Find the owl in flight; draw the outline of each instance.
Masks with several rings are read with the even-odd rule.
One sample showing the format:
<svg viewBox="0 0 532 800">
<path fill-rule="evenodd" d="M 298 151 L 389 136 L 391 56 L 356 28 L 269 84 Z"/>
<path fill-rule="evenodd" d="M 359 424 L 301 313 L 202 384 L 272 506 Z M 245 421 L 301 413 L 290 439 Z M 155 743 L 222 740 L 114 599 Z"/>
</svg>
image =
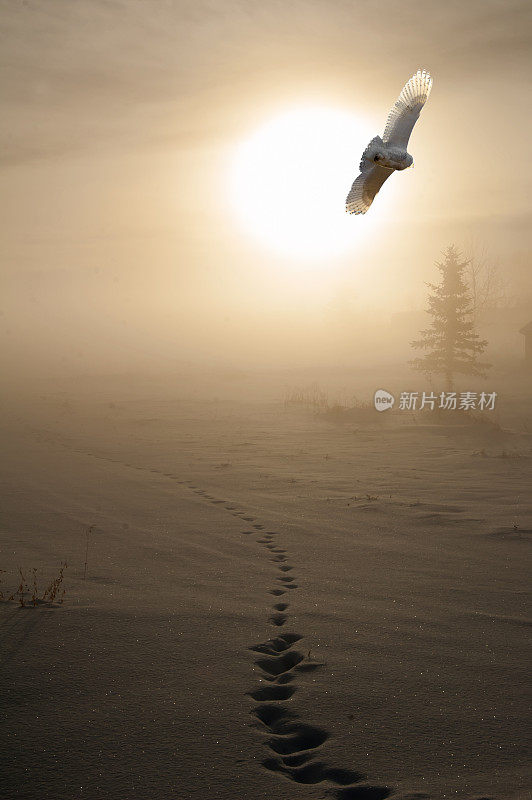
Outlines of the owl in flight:
<svg viewBox="0 0 532 800">
<path fill-rule="evenodd" d="M 432 78 L 426 70 L 418 70 L 406 83 L 388 116 L 383 137 L 377 136 L 373 138 L 364 151 L 359 167 L 360 173 L 354 182 L 346 200 L 346 211 L 351 214 L 365 214 L 371 205 L 376 195 L 389 176 L 396 170 L 403 170 L 413 165 L 413 157 L 406 151 L 410 135 L 423 107 L 429 96 L 432 85 Z"/>
</svg>

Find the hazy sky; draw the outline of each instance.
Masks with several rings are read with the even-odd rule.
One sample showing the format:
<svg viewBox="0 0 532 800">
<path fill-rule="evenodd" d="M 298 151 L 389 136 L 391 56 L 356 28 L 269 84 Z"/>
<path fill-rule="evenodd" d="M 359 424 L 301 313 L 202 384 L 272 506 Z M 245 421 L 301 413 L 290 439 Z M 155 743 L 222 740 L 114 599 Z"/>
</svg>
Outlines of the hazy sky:
<svg viewBox="0 0 532 800">
<path fill-rule="evenodd" d="M 2 234 L 4 317 L 13 352 L 82 359 L 93 369 L 104 352 L 113 365 L 165 351 L 186 357 L 237 354 L 247 346 L 266 359 L 281 352 L 295 355 L 333 323 L 340 303 L 362 321 L 383 310 L 398 311 L 420 305 L 438 253 L 451 242 L 489 251 L 521 294 L 529 287 L 530 213 L 529 86 L 532 20 L 529 2 L 488 0 L 437 2 L 307 0 L 302 2 L 138 0 L 5 0 L 0 3 L 2 28 L 1 67 Z M 434 89 L 411 143 L 417 166 L 408 184 L 393 189 L 393 209 L 363 242 L 340 258 L 325 259 L 319 270 L 277 255 L 242 228 L 228 201 L 228 177 L 236 144 L 279 113 L 303 104 L 320 105 L 361 115 L 370 137 L 382 130 L 387 112 L 405 80 L 421 65 L 434 75 Z M 353 225 L 363 225 L 366 218 L 352 218 Z M 346 175 L 346 191 L 355 175 Z"/>
</svg>

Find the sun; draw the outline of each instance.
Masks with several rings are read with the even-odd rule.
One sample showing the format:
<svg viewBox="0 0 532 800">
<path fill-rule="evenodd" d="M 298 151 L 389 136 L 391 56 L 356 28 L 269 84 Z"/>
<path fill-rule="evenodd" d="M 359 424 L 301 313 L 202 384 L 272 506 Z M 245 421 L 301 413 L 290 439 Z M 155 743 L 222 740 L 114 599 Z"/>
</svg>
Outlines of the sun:
<svg viewBox="0 0 532 800">
<path fill-rule="evenodd" d="M 372 212 L 372 217 L 352 217 L 345 213 L 345 198 L 357 173 L 360 155 L 372 135 L 372 124 L 347 111 L 324 107 L 303 107 L 284 112 L 265 124 L 237 147 L 231 166 L 230 185 L 232 204 L 237 216 L 245 228 L 265 245 L 282 255 L 311 262 L 342 255 L 361 240 L 373 226 L 376 215 Z"/>
</svg>

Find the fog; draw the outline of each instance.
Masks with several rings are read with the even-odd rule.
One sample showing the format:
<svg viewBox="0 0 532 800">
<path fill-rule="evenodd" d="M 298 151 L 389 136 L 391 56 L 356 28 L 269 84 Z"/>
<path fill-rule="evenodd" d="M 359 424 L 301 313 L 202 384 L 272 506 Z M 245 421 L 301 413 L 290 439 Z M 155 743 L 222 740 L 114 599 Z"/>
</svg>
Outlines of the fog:
<svg viewBox="0 0 532 800">
<path fill-rule="evenodd" d="M 422 322 L 428 282 L 435 279 L 435 263 L 449 244 L 455 243 L 465 254 L 484 252 L 505 280 L 505 308 L 516 308 L 516 326 L 528 321 L 531 293 L 529 274 L 529 171 L 522 168 L 531 116 L 522 98 L 529 58 L 526 3 L 427 3 L 421 13 L 417 4 L 320 2 L 223 3 L 54 2 L 3 3 L 2 94 L 2 283 L 3 371 L 13 381 L 126 372 L 173 372 L 180 367 L 233 369 L 307 369 L 407 362 L 414 320 Z M 382 128 L 386 111 L 406 78 L 421 64 L 431 68 L 435 81 L 433 94 L 415 133 L 416 168 L 408 182 L 393 187 L 386 213 L 373 208 L 366 218 L 352 218 L 352 226 L 375 226 L 345 253 L 313 263 L 276 253 L 241 225 L 229 200 L 231 165 L 238 142 L 292 104 L 316 102 L 362 115 L 369 137 Z M 521 358 L 522 342 L 515 330 L 505 351 L 509 357 Z M 355 175 L 346 174 L 346 188 Z"/>
</svg>

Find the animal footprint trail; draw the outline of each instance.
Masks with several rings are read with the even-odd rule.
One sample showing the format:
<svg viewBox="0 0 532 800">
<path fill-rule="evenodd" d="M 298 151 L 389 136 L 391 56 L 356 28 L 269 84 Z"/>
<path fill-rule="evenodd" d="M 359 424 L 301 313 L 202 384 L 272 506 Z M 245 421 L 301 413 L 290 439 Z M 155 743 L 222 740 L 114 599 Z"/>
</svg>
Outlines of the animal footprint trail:
<svg viewBox="0 0 532 800">
<path fill-rule="evenodd" d="M 264 769 L 294 783 L 311 785 L 323 783 L 329 787 L 328 793 L 339 800 L 383 800 L 391 794 L 390 788 L 361 784 L 365 777 L 361 772 L 333 767 L 320 759 L 321 747 L 329 738 L 329 733 L 324 729 L 303 723 L 290 706 L 298 690 L 297 681 L 298 675 L 319 669 L 322 665 L 313 661 L 296 647 L 303 637 L 296 633 L 283 633 L 249 648 L 258 655 L 254 663 L 260 671 L 260 685 L 247 694 L 259 704 L 251 710 L 258 728 L 265 736 L 265 746 L 271 753 L 261 762 Z M 267 590 L 273 599 L 271 607 L 273 611 L 267 619 L 274 628 L 284 629 L 289 621 L 289 601 L 278 599 L 299 588 L 294 575 L 290 574 L 294 570 L 286 550 L 278 545 L 276 532 L 263 532 L 263 526 L 256 524 L 252 526 L 258 533 L 257 543 L 261 545 L 277 572 L 274 579 L 278 585 Z M 252 531 L 244 531 L 242 535 L 249 535 Z"/>
<path fill-rule="evenodd" d="M 321 758 L 322 747 L 331 736 L 325 729 L 304 723 L 293 710 L 291 705 L 299 689 L 297 680 L 300 675 L 320 668 L 320 664 L 312 661 L 296 647 L 303 638 L 301 634 L 284 631 L 289 621 L 289 592 L 299 588 L 293 573 L 294 567 L 289 561 L 287 550 L 279 545 L 279 532 L 267 530 L 253 515 L 226 500 L 215 496 L 192 481 L 179 480 L 178 476 L 153 469 L 154 473 L 160 474 L 191 490 L 198 499 L 217 507 L 250 524 L 251 529 L 241 532 L 247 536 L 257 536 L 256 542 L 261 545 L 277 573 L 274 586 L 268 589 L 271 599 L 268 621 L 272 627 L 272 637 L 266 642 L 251 646 L 250 650 L 256 654 L 255 665 L 259 671 L 259 684 L 248 692 L 249 697 L 257 704 L 252 710 L 256 725 L 263 734 L 268 752 L 262 763 L 263 769 L 293 783 L 304 785 L 321 784 L 327 785 L 327 795 L 338 800 L 383 800 L 391 794 L 389 788 L 362 784 L 364 777 L 360 772 L 332 767 Z M 146 468 L 130 465 L 134 469 L 146 470 Z"/>
</svg>

